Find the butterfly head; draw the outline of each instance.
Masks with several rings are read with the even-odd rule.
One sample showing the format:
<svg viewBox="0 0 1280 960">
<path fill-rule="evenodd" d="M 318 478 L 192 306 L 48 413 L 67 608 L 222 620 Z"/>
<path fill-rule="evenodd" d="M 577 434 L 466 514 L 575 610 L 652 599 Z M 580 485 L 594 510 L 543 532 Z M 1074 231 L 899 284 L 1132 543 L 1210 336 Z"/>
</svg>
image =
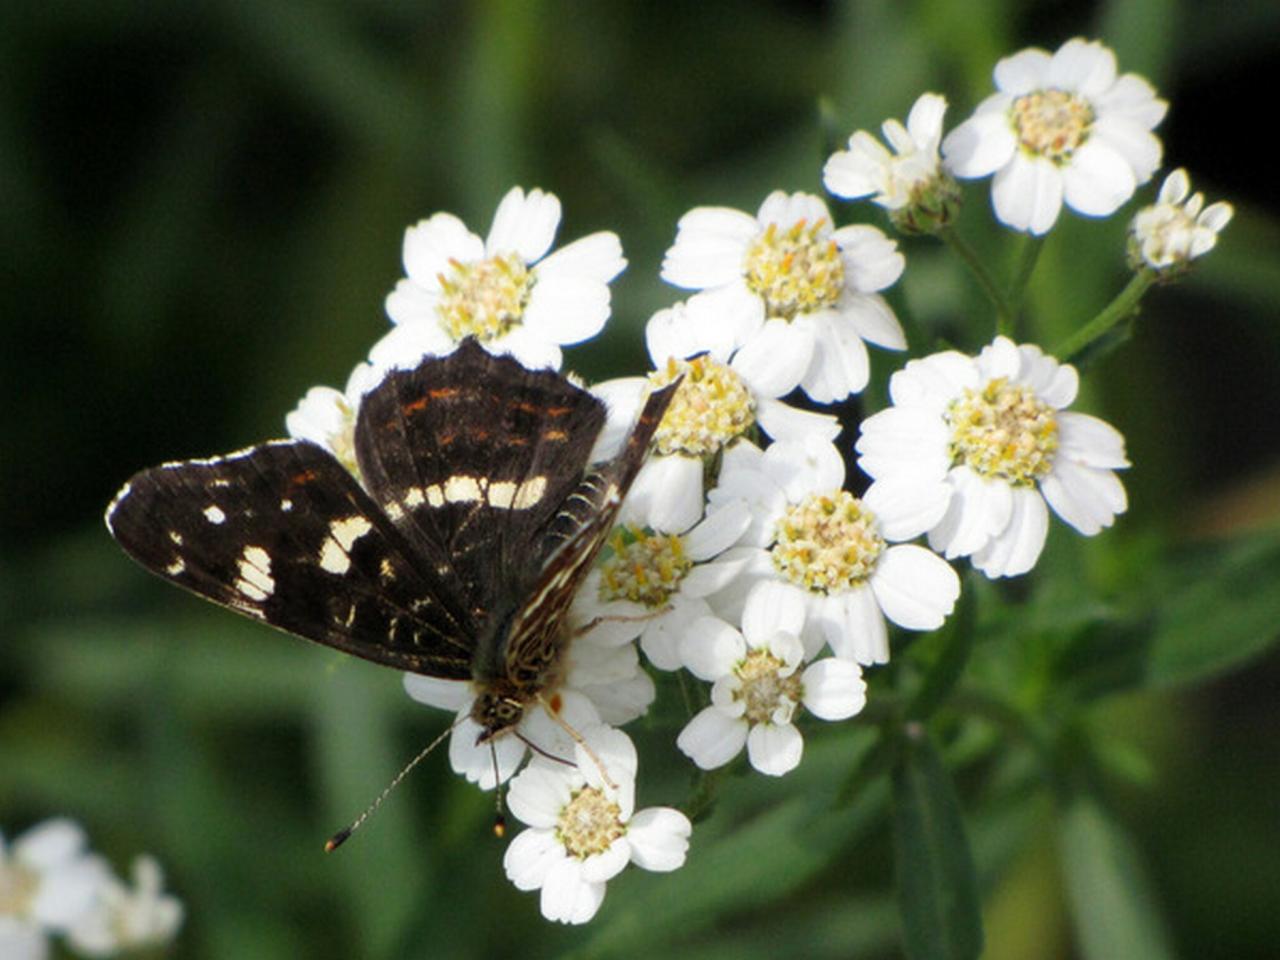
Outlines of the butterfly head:
<svg viewBox="0 0 1280 960">
<path fill-rule="evenodd" d="M 471 719 L 483 730 L 476 742 L 481 744 L 489 742 L 519 724 L 523 717 L 527 706 L 526 701 L 513 695 L 512 691 L 490 688 L 481 693 L 475 700 L 471 712 Z"/>
</svg>

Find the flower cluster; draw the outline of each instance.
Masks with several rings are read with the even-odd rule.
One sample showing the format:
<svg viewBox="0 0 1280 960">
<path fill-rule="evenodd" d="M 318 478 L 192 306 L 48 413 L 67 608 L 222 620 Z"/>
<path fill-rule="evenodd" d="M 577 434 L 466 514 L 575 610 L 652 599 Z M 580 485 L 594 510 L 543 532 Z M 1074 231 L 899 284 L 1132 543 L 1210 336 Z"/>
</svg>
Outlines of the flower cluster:
<svg viewBox="0 0 1280 960">
<path fill-rule="evenodd" d="M 652 315 L 644 330 L 651 371 L 591 386 L 609 412 L 596 448 L 601 460 L 616 449 L 652 390 L 680 381 L 598 566 L 585 580 L 568 615 L 565 661 L 541 709 L 528 710 L 513 733 L 488 740 L 472 714 L 475 685 L 411 674 L 404 681 L 411 698 L 456 714 L 448 752 L 453 769 L 485 790 L 509 781 L 510 811 L 527 826 L 506 851 L 505 872 L 520 890 L 540 889 L 543 915 L 569 924 L 588 921 L 601 906 L 607 881 L 629 863 L 665 872 L 683 864 L 692 825 L 673 808 L 635 809 L 637 751 L 620 727 L 644 715 L 655 701 L 655 678 L 682 669 L 706 684 L 674 743 L 702 771 L 721 767 L 742 754 L 757 772 L 780 777 L 801 764 L 808 716 L 832 723 L 856 716 L 867 701 L 867 671 L 892 657 L 894 629 L 929 632 L 943 626 L 962 590 L 956 560 L 993 579 L 1026 574 L 1047 543 L 1050 512 L 1087 537 L 1111 525 L 1128 504 L 1117 471 L 1128 466 L 1122 435 L 1097 417 L 1071 410 L 1080 384 L 1076 368 L 1007 335 L 908 360 L 889 378 L 889 402 L 847 437 L 837 416 L 800 407 L 841 402 L 868 387 L 874 346 L 900 356 L 908 338 L 886 296 L 907 265 L 895 239 L 871 225 L 839 226 L 823 198 L 775 190 L 752 213 L 720 206 L 698 206 L 680 218 L 660 276 L 687 297 Z M 1111 50 L 1077 38 L 1054 53 L 1030 49 L 998 62 L 993 93 L 961 124 L 945 133 L 946 100 L 930 92 L 882 129 L 888 148 L 862 130 L 825 164 L 824 183 L 836 197 L 869 200 L 888 211 L 891 228 L 902 234 L 947 233 L 962 211 L 959 179 L 991 175 L 994 216 L 1012 229 L 1042 236 L 1054 226 L 1063 204 L 1088 217 L 1110 216 L 1156 173 L 1163 149 L 1153 131 L 1167 108 L 1143 78 L 1118 72 Z M 551 252 L 561 208 L 552 194 L 515 188 L 504 197 L 484 240 L 451 214 L 438 213 L 406 231 L 405 274 L 385 302 L 393 327 L 354 371 L 344 391 L 314 388 L 286 421 L 290 434 L 325 446 L 358 477 L 351 436 L 362 396 L 386 371 L 451 351 L 467 336 L 530 367 L 560 367 L 563 347 L 598 335 L 610 313 L 609 283 L 626 266 L 617 236 L 600 232 Z M 1177 170 L 1131 228 L 1131 255 L 1141 268 L 1166 273 L 1209 251 L 1232 214 L 1229 204 L 1204 205 Z M 843 453 L 855 454 L 865 480 L 847 478 Z"/>
<path fill-rule="evenodd" d="M 50 937 L 61 936 L 75 955 L 96 958 L 117 956 L 165 947 L 173 939 L 184 918 L 181 902 L 163 891 L 163 877 L 158 862 L 146 855 L 134 860 L 132 888 L 116 876 L 103 858 L 88 849 L 86 834 L 76 823 L 65 819 L 52 819 L 36 825 L 8 845 L 0 835 L 0 955 L 9 960 L 40 960 L 48 955 Z"/>
</svg>

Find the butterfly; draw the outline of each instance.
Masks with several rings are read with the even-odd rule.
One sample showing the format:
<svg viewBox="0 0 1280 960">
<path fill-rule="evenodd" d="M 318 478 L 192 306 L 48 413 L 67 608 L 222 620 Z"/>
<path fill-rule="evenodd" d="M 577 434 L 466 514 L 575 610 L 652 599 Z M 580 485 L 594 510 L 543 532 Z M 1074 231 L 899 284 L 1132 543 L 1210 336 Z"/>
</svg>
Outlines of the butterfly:
<svg viewBox="0 0 1280 960">
<path fill-rule="evenodd" d="M 530 706 L 558 679 L 572 633 L 565 619 L 574 596 L 606 539 L 679 382 L 651 394 L 617 455 L 596 464 L 589 460 L 607 417 L 603 402 L 556 371 L 527 369 L 510 357 L 493 356 L 470 338 L 449 355 L 424 358 L 415 369 L 392 371 L 362 398 L 353 429 L 358 478 L 323 447 L 305 440 L 276 440 L 211 459 L 169 463 L 138 473 L 122 488 L 105 512 L 108 529 L 127 553 L 150 571 L 209 600 L 283 630 L 374 662 L 431 677 L 471 681 L 478 692 L 471 711 L 484 743 L 516 727 Z"/>
</svg>

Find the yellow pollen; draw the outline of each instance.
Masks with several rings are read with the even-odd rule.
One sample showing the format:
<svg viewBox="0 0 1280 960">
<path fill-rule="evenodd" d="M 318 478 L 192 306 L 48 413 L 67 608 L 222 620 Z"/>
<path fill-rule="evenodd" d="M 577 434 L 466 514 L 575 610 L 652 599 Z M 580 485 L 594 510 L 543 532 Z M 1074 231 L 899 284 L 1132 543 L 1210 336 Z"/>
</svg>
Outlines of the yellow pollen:
<svg viewBox="0 0 1280 960">
<path fill-rule="evenodd" d="M 968 389 L 948 407 L 945 417 L 951 429 L 950 453 L 953 465 L 965 464 L 981 477 L 1004 480 L 1016 486 L 1030 486 L 1050 472 L 1059 443 L 1058 423 L 1053 408 L 1038 398 L 1029 387 L 1009 384 L 1006 377 L 991 380 L 981 391 Z"/>
<path fill-rule="evenodd" d="M 29 913 L 39 886 L 39 876 L 22 864 L 12 861 L 8 864 L 0 863 L 0 916 L 24 917 Z"/>
<path fill-rule="evenodd" d="M 779 707 L 785 708 L 788 722 L 792 711 L 802 700 L 803 690 L 799 675 L 794 672 L 787 676 L 781 675 L 780 671 L 785 668 L 785 662 L 765 649 L 753 649 L 735 666 L 734 672 L 742 683 L 733 696 L 745 704 L 744 718 L 752 725 L 772 723 Z"/>
<path fill-rule="evenodd" d="M 838 245 L 828 236 L 824 236 L 830 225 L 824 217 L 811 224 L 802 219 L 782 233 L 775 224 L 770 224 L 748 246 L 745 265 L 747 287 L 765 301 L 767 316 L 790 320 L 799 315 L 832 306 L 837 302 L 844 285 L 844 268 Z"/>
<path fill-rule="evenodd" d="M 593 855 L 607 851 L 614 841 L 626 834 L 626 828 L 620 819 L 620 808 L 596 787 L 586 786 L 573 793 L 570 801 L 562 810 L 557 820 L 556 837 L 571 857 L 584 860 Z"/>
<path fill-rule="evenodd" d="M 451 337 L 458 340 L 471 334 L 484 342 L 499 338 L 520 322 L 535 279 L 521 259 L 516 254 L 507 254 L 467 263 L 451 260 L 451 271 L 438 276 L 443 293 L 436 309 L 441 323 Z"/>
<path fill-rule="evenodd" d="M 747 431 L 755 422 L 754 401 L 747 387 L 733 369 L 705 355 L 689 360 L 669 359 L 666 368 L 649 373 L 650 385 L 655 389 L 668 384 L 683 372 L 684 379 L 671 402 L 655 435 L 657 453 L 664 455 L 679 453 L 700 457 L 713 455 L 730 442 Z"/>
<path fill-rule="evenodd" d="M 355 450 L 354 433 L 356 413 L 344 396 L 337 401 L 342 419 L 341 429 L 329 436 L 330 447 L 336 459 L 357 479 L 361 477 Z"/>
<path fill-rule="evenodd" d="M 1015 99 L 1010 110 L 1012 126 L 1022 148 L 1030 154 L 1046 158 L 1059 165 L 1069 162 L 1073 154 L 1088 138 L 1094 118 L 1094 112 L 1088 101 L 1074 94 L 1055 89 L 1047 89 L 1026 94 Z"/>
<path fill-rule="evenodd" d="M 686 553 L 683 540 L 679 535 L 662 534 L 635 527 L 617 529 L 610 541 L 612 554 L 602 565 L 600 599 L 605 602 L 624 599 L 653 608 L 663 607 L 694 563 Z"/>
<path fill-rule="evenodd" d="M 859 500 L 847 491 L 840 490 L 832 494 L 811 494 L 799 503 L 790 507 L 778 521 L 770 553 L 775 568 L 794 583 L 814 592 L 831 593 L 856 586 L 870 575 L 885 545 L 874 516 Z"/>
</svg>

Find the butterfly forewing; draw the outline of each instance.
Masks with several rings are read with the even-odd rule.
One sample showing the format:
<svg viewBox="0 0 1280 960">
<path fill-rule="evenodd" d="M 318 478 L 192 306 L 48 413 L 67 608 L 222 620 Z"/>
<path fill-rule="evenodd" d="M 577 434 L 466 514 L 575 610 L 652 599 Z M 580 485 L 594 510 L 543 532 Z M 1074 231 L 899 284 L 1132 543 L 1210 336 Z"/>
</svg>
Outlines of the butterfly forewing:
<svg viewBox="0 0 1280 960">
<path fill-rule="evenodd" d="M 127 552 L 148 569 L 193 592 L 282 629 L 382 664 L 441 677 L 469 679 L 474 640 L 456 603 L 430 584 L 419 553 L 393 526 L 351 476 L 329 453 L 305 441 L 283 441 L 257 446 L 222 458 L 167 464 L 135 475 L 107 510 L 107 526 Z"/>
</svg>

